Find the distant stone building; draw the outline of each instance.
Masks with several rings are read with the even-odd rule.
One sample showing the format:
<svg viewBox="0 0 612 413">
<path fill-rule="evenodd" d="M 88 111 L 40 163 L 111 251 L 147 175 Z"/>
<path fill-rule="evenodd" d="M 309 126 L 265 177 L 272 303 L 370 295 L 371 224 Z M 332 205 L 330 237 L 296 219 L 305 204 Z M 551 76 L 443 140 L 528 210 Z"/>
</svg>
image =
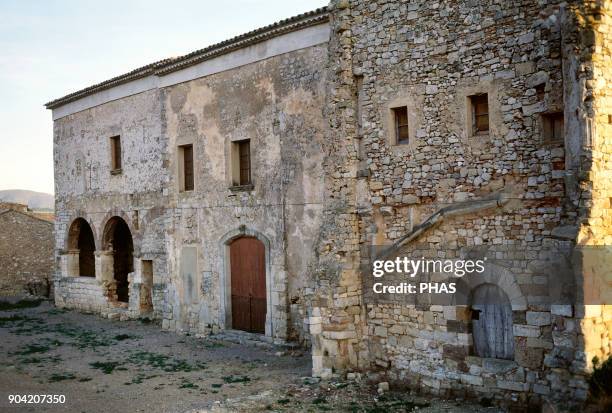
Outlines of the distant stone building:
<svg viewBox="0 0 612 413">
<path fill-rule="evenodd" d="M 336 0 L 323 9 L 295 17 L 178 58 L 160 61 L 46 104 L 53 111 L 56 196 L 56 302 L 62 306 L 91 309 L 113 317 L 136 317 L 145 313 L 160 318 L 165 329 L 203 334 L 228 329 L 250 331 L 277 342 L 292 340 L 312 346 L 314 374 L 324 376 L 354 370 L 372 371 L 433 394 L 470 396 L 524 404 L 585 399 L 587 391 L 585 378 L 593 358 L 609 356 L 612 312 L 606 300 L 590 300 L 593 291 L 609 291 L 609 284 L 595 284 L 607 270 L 587 261 L 586 247 L 611 245 L 611 169 L 612 105 L 610 31 L 612 1 L 459 1 L 453 2 Z M 368 276 L 365 270 L 379 245 L 392 254 L 420 258 L 489 258 L 486 273 L 472 279 L 470 302 L 449 306 L 421 303 L 411 305 L 373 301 L 364 286 Z M 575 270 L 568 286 L 581 297 L 571 302 L 545 301 L 551 287 L 561 284 L 558 267 Z M 491 312 L 478 300 L 494 296 L 499 309 Z M 478 345 L 498 336 L 501 344 L 484 350 Z M 564 256 L 576 256 L 569 266 Z"/>
<path fill-rule="evenodd" d="M 25 205 L 10 203 L 0 203 L 0 265 L 0 296 L 13 296 L 24 295 L 49 296 L 52 292 L 52 276 L 54 272 L 54 239 L 53 232 L 54 226 L 52 221 L 42 219 L 34 215 Z"/>
</svg>

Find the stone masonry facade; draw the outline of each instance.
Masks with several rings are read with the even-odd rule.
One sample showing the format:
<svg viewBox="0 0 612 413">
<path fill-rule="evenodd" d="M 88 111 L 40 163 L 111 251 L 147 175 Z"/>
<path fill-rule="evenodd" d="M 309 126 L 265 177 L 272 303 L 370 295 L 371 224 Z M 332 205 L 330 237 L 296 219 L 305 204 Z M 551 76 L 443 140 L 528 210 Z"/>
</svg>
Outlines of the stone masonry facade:
<svg viewBox="0 0 612 413">
<path fill-rule="evenodd" d="M 590 250 L 612 245 L 612 165 L 609 161 L 612 135 L 611 38 L 612 2 L 543 0 L 427 2 L 333 0 L 327 8 L 306 13 L 182 57 L 160 61 L 46 104 L 53 111 L 56 196 L 56 304 L 89 310 L 117 318 L 148 316 L 162 320 L 163 329 L 206 335 L 233 328 L 232 244 L 243 237 L 257 239 L 265 253 L 265 340 L 297 343 L 312 347 L 313 375 L 321 376 L 368 371 L 378 377 L 440 396 L 485 398 L 508 404 L 578 403 L 588 396 L 586 377 L 595 356 L 602 361 L 611 353 L 612 310 L 605 298 L 605 266 L 594 263 Z M 487 271 L 471 280 L 473 288 L 492 285 L 508 300 L 513 358 L 480 357 L 474 347 L 474 313 L 469 303 L 453 306 L 375 302 L 364 290 L 364 270 L 381 246 L 398 256 L 452 259 L 470 258 L 489 259 Z M 572 267 L 580 300 L 568 304 L 543 301 L 567 255 L 573 256 Z M 235 184 L 243 172 L 241 142 L 249 141 L 249 185 Z M 121 168 L 114 167 L 115 139 L 120 137 Z M 475 122 L 484 96 L 486 129 Z M 398 123 L 398 108 L 406 111 L 405 120 Z M 604 299 L 593 300 L 593 291 L 603 292 Z M 116 275 L 129 272 L 126 283 Z"/>
</svg>

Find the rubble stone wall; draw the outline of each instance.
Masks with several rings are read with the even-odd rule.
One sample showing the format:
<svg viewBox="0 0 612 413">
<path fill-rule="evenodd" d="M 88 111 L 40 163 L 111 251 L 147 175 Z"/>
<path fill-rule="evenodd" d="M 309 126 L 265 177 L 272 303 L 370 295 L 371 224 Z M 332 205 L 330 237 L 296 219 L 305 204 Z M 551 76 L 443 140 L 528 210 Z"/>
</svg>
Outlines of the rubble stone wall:
<svg viewBox="0 0 612 413">
<path fill-rule="evenodd" d="M 302 48 L 201 77 L 127 96 L 55 120 L 56 212 L 56 283 L 58 304 L 114 315 L 119 307 L 123 316 L 140 316 L 141 293 L 152 290 L 153 316 L 162 320 L 162 328 L 204 334 L 231 328 L 228 306 L 228 244 L 239 236 L 257 237 L 266 247 L 268 294 L 266 337 L 278 342 L 289 340 L 312 345 L 313 373 L 323 377 L 360 370 L 442 396 L 470 396 L 526 405 L 587 398 L 586 376 L 594 359 L 610 355 L 611 306 L 589 304 L 589 300 L 552 304 L 542 300 L 558 282 L 557 269 L 567 267 L 566 258 L 578 251 L 577 278 L 570 280 L 583 295 L 597 290 L 591 281 L 607 269 L 590 265 L 583 247 L 610 245 L 612 98 L 609 91 L 611 2 L 541 0 L 433 2 L 429 1 L 333 0 L 329 7 L 330 42 Z M 488 259 L 485 273 L 471 280 L 473 288 L 490 283 L 499 288 L 511 306 L 513 356 L 509 360 L 479 357 L 474 347 L 472 303 L 452 307 L 423 303 L 411 305 L 373 301 L 364 289 L 365 269 L 380 247 L 394 247 L 394 255 L 443 259 Z M 135 270 L 130 276 L 130 303 L 122 306 L 110 299 L 103 275 L 110 264 L 104 229 L 115 215 L 127 222 L 134 241 Z M 69 228 L 77 217 L 88 221 L 96 242 L 96 279 L 68 276 L 75 253 L 67 244 Z M 250 138 L 253 186 L 235 187 L 231 179 L 233 143 Z M 194 190 L 181 192 L 179 145 L 194 145 Z M 489 128 L 484 134 L 473 131 L 471 98 L 487 95 Z M 400 144 L 394 140 L 393 108 L 407 106 L 409 142 Z M 110 138 L 121 135 L 124 165 L 120 174 L 110 172 Z M 548 122 L 563 116 L 563 138 L 549 139 Z M 153 285 L 146 287 L 142 260 L 153 261 Z M 422 226 L 435 217 L 436 225 Z"/>
<path fill-rule="evenodd" d="M 320 244 L 319 293 L 313 300 L 311 323 L 314 371 L 322 376 L 353 369 L 379 370 L 383 374 L 435 394 L 459 394 L 536 404 L 545 399 L 583 399 L 587 396 L 585 344 L 607 354 L 606 315 L 594 310 L 592 323 L 599 325 L 592 340 L 583 332 L 585 306 L 546 306 L 539 301 L 551 284 L 550 278 L 564 253 L 573 251 L 584 218 L 603 227 L 595 238 L 603 243 L 609 238 L 606 183 L 600 178 L 585 178 L 582 172 L 589 169 L 590 150 L 584 143 L 592 129 L 583 115 L 590 110 L 589 87 L 605 92 L 605 74 L 609 60 L 604 42 L 607 29 L 578 22 L 609 18 L 594 5 L 578 9 L 556 1 L 474 2 L 414 2 L 397 4 L 384 1 L 332 1 L 332 37 L 330 48 L 330 82 L 326 112 L 330 113 L 330 153 L 326 167 L 328 202 L 324 213 L 330 225 Z M 475 357 L 469 312 L 436 306 L 428 308 L 364 302 L 359 265 L 368 263 L 372 246 L 390 245 L 413 230 L 442 208 L 493 197 L 500 200 L 497 207 L 443 220 L 397 252 L 413 258 L 444 258 L 487 257 L 496 263 L 481 281 L 501 286 L 512 303 L 515 357 L 511 361 Z M 483 93 L 488 95 L 490 129 L 487 134 L 471 134 L 469 96 Z M 390 111 L 399 104 L 409 106 L 409 144 L 394 145 Z M 565 141 L 546 141 L 542 124 L 546 114 L 565 113 Z M 591 194 L 578 190 L 594 184 L 604 190 L 597 193 L 603 209 L 590 219 Z M 600 142 L 601 178 L 607 168 L 605 142 Z M 596 30 L 599 47 L 587 47 Z M 601 53 L 599 69 L 589 68 Z M 606 107 L 605 95 L 594 105 Z M 609 120 L 601 114 L 599 124 Z"/>
<path fill-rule="evenodd" d="M 0 226 L 2 230 L 0 234 L 0 296 L 12 296 L 28 294 L 38 296 L 52 296 L 53 292 L 52 284 L 53 264 L 53 224 L 33 216 L 26 212 L 10 209 L 0 211 Z"/>
</svg>

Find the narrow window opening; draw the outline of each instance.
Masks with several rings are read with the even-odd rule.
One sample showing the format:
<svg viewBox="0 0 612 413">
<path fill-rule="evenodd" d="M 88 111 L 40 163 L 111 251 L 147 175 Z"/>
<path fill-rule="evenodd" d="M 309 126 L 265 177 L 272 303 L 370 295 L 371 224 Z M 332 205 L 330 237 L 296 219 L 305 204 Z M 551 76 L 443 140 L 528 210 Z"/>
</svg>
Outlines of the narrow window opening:
<svg viewBox="0 0 612 413">
<path fill-rule="evenodd" d="M 362 114 L 363 100 L 363 76 L 355 76 L 356 93 L 355 94 L 356 109 L 357 133 L 359 138 L 363 137 L 362 136 L 362 120 L 363 112 Z"/>
<path fill-rule="evenodd" d="M 608 114 L 608 123 L 611 124 L 612 124 L 612 114 Z"/>
<path fill-rule="evenodd" d="M 564 142 L 564 118 L 563 113 L 559 112 L 554 113 L 542 114 L 542 133 L 544 142 Z"/>
<path fill-rule="evenodd" d="M 409 141 L 408 114 L 407 105 L 400 107 L 392 108 L 394 122 L 395 136 L 395 140 L 397 144 L 407 144 Z"/>
<path fill-rule="evenodd" d="M 239 185 L 247 185 L 251 184 L 251 172 L 250 149 L 250 143 L 249 139 L 244 141 L 238 142 L 239 162 Z"/>
<path fill-rule="evenodd" d="M 181 191 L 194 191 L 194 174 L 193 151 L 193 144 L 188 145 L 183 145 L 179 147 L 180 165 L 181 181 Z"/>
<path fill-rule="evenodd" d="M 481 94 L 479 95 L 475 95 L 470 97 L 471 108 L 472 116 L 472 126 L 473 134 L 484 134 L 488 133 L 489 129 L 489 119 L 488 94 Z"/>
<path fill-rule="evenodd" d="M 540 101 L 544 100 L 545 94 L 545 84 L 543 83 L 535 86 L 536 94 L 538 101 Z"/>
<path fill-rule="evenodd" d="M 122 164 L 121 147 L 121 143 L 120 136 L 114 136 L 110 138 L 111 148 L 111 173 L 121 173 Z"/>
</svg>

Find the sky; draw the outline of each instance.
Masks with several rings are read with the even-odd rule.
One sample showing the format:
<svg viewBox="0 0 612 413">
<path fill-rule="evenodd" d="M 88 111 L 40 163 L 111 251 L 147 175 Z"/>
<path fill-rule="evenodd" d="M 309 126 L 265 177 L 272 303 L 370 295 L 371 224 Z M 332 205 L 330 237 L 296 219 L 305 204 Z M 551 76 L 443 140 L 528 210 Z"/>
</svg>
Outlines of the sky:
<svg viewBox="0 0 612 413">
<path fill-rule="evenodd" d="M 185 54 L 285 18 L 326 5 L 328 0 L 234 0 L 230 1 L 190 0 L 161 1 L 155 0 L 107 0 L 95 2 L 76 0 L 0 0 L 0 189 L 24 189 L 53 193 L 53 145 L 51 112 L 43 107 L 46 102 L 160 59 Z"/>
</svg>

